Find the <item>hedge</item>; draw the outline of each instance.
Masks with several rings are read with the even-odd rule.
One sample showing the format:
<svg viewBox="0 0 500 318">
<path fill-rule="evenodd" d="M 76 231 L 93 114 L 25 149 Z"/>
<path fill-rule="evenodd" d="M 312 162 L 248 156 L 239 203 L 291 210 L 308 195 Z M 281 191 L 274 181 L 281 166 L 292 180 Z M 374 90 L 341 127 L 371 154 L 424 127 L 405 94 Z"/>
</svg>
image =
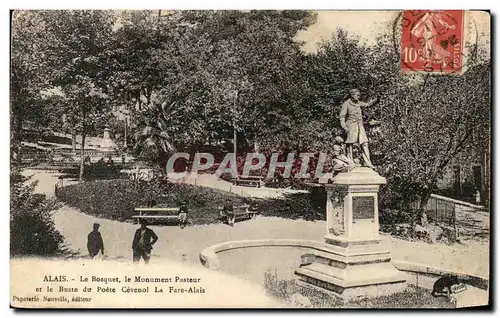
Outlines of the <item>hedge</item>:
<svg viewBox="0 0 500 318">
<path fill-rule="evenodd" d="M 281 198 L 267 199 L 258 201 L 256 205 L 261 213 L 261 215 L 279 217 L 290 219 L 304 219 L 309 221 L 320 220 L 326 220 L 326 192 L 324 188 L 314 187 L 309 189 L 310 193 L 302 193 L 288 194 Z"/>
<path fill-rule="evenodd" d="M 246 199 L 237 195 L 209 188 L 191 185 L 140 181 L 136 183 L 130 180 L 117 179 L 86 182 L 59 188 L 56 194 L 58 198 L 67 204 L 74 207 L 87 214 L 115 220 L 126 220 L 135 214 L 134 208 L 148 205 L 151 200 L 155 200 L 158 206 L 171 207 L 178 207 L 181 201 L 185 200 L 189 209 L 189 219 L 195 224 L 205 224 L 217 222 L 219 215 L 218 207 L 223 205 L 228 198 L 233 204 L 238 205 L 246 203 Z"/>
<path fill-rule="evenodd" d="M 228 198 L 234 205 L 255 204 L 261 215 L 279 217 L 290 219 L 325 220 L 326 193 L 323 188 L 315 188 L 309 193 L 303 193 L 288 195 L 283 198 L 269 199 L 256 199 L 252 200 L 227 192 L 194 185 L 153 182 L 143 181 L 135 184 L 132 180 L 117 179 L 115 180 L 91 181 L 59 188 L 56 194 L 59 199 L 87 214 L 117 220 L 126 220 L 135 214 L 134 208 L 148 205 L 151 200 L 155 200 L 158 206 L 171 207 L 177 207 L 181 201 L 185 200 L 189 209 L 189 217 L 193 224 L 207 224 L 218 222 L 219 216 L 218 207 L 222 206 Z"/>
<path fill-rule="evenodd" d="M 29 177 L 22 176 L 19 169 L 13 168 L 10 175 L 10 249 L 11 256 L 52 256 L 60 253 L 60 246 L 65 240 L 55 227 L 52 217 L 52 211 L 56 210 L 59 206 L 55 200 L 47 198 L 45 195 L 35 193 L 34 190 L 38 181 L 31 182 Z"/>
</svg>

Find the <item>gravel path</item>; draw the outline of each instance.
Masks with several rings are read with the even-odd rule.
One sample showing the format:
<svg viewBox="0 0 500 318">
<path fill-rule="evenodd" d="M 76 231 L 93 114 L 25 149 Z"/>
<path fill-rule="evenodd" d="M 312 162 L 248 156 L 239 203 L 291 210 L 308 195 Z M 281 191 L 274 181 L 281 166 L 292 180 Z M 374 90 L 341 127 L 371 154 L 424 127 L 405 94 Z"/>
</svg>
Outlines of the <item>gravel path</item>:
<svg viewBox="0 0 500 318">
<path fill-rule="evenodd" d="M 236 223 L 234 227 L 221 224 L 200 225 L 188 227 L 181 229 L 175 226 L 150 226 L 160 238 L 153 251 L 152 262 L 159 259 L 164 258 L 196 264 L 200 264 L 198 253 L 205 247 L 225 241 L 246 239 L 281 238 L 298 238 L 316 240 L 321 240 L 325 232 L 325 221 L 316 221 L 292 220 L 273 217 L 257 217 L 250 220 Z M 394 259 L 417 262 L 446 269 L 451 269 L 489 278 L 489 254 L 488 237 L 466 240 L 461 244 L 448 245 L 440 243 L 430 244 L 420 241 L 414 242 L 398 239 L 382 234 L 382 241 L 388 245 Z M 114 259 L 131 260 L 132 254 L 131 245 L 133 234 L 137 226 L 131 223 L 102 219 L 84 214 L 69 206 L 64 206 L 53 214 L 56 227 L 65 238 L 65 243 L 72 252 L 86 254 L 86 237 L 92 228 L 92 223 L 97 222 L 101 224 L 101 231 L 108 257 Z M 35 172 L 34 178 L 38 179 L 39 183 L 36 191 L 52 196 L 54 192 L 54 184 L 58 181 L 57 175 L 43 172 Z M 474 220 L 474 224 L 489 225 L 489 215 L 468 212 L 463 219 Z M 237 258 L 242 262 L 250 262 L 250 256 Z M 34 174 L 26 170 L 24 174 Z M 275 257 L 270 253 L 267 257 Z"/>
</svg>

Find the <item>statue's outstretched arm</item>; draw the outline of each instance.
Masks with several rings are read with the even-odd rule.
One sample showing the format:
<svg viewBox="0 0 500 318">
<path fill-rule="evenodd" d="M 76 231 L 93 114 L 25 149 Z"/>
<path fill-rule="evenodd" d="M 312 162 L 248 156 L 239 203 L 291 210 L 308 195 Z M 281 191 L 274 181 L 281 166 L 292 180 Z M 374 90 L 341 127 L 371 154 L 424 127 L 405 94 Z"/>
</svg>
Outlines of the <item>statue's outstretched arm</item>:
<svg viewBox="0 0 500 318">
<path fill-rule="evenodd" d="M 362 106 L 367 107 L 369 107 L 373 105 L 379 101 L 379 100 L 378 96 L 377 98 L 374 98 L 367 102 L 362 104 Z"/>
</svg>

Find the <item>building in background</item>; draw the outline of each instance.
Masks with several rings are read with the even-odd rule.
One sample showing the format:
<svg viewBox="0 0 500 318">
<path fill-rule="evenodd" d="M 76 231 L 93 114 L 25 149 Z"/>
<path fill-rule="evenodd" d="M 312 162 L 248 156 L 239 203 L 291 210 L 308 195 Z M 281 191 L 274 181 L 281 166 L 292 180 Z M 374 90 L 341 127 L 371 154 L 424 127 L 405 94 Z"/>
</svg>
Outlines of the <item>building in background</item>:
<svg viewBox="0 0 500 318">
<path fill-rule="evenodd" d="M 475 130 L 472 134 L 474 147 L 465 150 L 459 153 L 449 165 L 441 179 L 438 183 L 438 188 L 442 194 L 474 203 L 489 206 L 491 191 L 491 154 L 490 133 L 479 134 Z"/>
</svg>

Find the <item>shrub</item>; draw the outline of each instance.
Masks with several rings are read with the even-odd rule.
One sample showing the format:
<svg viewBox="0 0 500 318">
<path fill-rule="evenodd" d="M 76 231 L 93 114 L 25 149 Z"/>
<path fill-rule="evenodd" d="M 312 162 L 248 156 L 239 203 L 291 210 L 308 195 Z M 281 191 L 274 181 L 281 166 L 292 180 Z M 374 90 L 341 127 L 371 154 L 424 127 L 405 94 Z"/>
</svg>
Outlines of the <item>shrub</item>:
<svg viewBox="0 0 500 318">
<path fill-rule="evenodd" d="M 88 181 L 97 180 L 103 180 L 116 179 L 126 177 L 120 172 L 122 169 L 122 165 L 111 165 L 99 163 L 92 163 L 85 166 L 83 178 Z M 74 166 L 67 168 L 63 169 L 66 178 L 79 178 L 80 170 L 80 166 Z"/>
<path fill-rule="evenodd" d="M 379 215 L 379 222 L 382 224 L 395 224 L 408 223 L 412 223 L 414 220 L 415 213 L 411 210 L 410 209 L 406 210 L 400 209 L 389 209 L 385 208 L 387 209 L 381 209 Z"/>
<path fill-rule="evenodd" d="M 59 249 L 59 245 L 63 242 L 63 238 L 59 232 L 55 229 L 53 221 L 51 217 L 51 211 L 57 209 L 58 205 L 56 201 L 47 199 L 44 194 L 35 194 L 34 192 L 37 182 L 26 183 L 30 179 L 22 176 L 17 168 L 11 171 L 10 187 L 11 197 L 10 203 L 11 207 L 10 214 L 10 250 L 11 256 L 23 256 L 27 255 L 48 256 L 56 254 Z"/>
<path fill-rule="evenodd" d="M 311 193 L 300 193 L 285 195 L 284 198 L 269 199 L 258 201 L 257 204 L 258 208 L 262 215 L 281 217 L 291 219 L 320 220 L 326 220 L 326 193 L 324 188 L 317 188 L 311 189 Z"/>
<path fill-rule="evenodd" d="M 101 180 L 116 179 L 121 177 L 120 170 L 121 172 L 122 167 L 118 165 L 101 164 L 100 162 L 93 164 L 89 165 L 84 171 L 84 180 Z M 77 172 L 79 173 L 79 169 Z"/>
<path fill-rule="evenodd" d="M 245 203 L 246 199 L 234 194 L 204 187 L 182 184 L 175 184 L 156 180 L 147 182 L 143 181 L 134 182 L 130 180 L 117 179 L 100 181 L 86 182 L 60 188 L 57 192 L 58 198 L 70 205 L 88 214 L 111 219 L 120 220 L 128 219 L 135 214 L 134 207 L 147 206 L 153 198 L 159 206 L 172 207 L 178 207 L 180 202 L 185 200 L 189 209 L 189 218 L 195 224 L 207 224 L 218 220 L 219 216 L 218 207 L 223 205 L 229 198 L 236 206 Z"/>
</svg>

